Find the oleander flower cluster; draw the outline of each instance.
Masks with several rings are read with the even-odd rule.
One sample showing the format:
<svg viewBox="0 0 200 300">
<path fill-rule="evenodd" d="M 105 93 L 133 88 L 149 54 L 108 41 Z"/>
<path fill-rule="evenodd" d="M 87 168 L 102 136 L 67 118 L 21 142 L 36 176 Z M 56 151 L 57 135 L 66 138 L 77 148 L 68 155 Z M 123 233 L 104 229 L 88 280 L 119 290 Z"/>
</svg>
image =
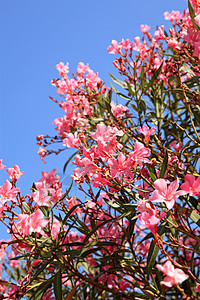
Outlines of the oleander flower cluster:
<svg viewBox="0 0 200 300">
<path fill-rule="evenodd" d="M 0 240 L 0 254 L 2 263 L 0 267 L 0 299 L 40 299 L 44 300 L 77 299 L 180 299 L 195 300 L 200 298 L 200 176 L 199 172 L 200 134 L 199 81 L 200 69 L 200 0 L 188 1 L 188 9 L 182 13 L 178 11 L 164 12 L 164 19 L 170 22 L 169 28 L 162 25 L 152 33 L 149 25 L 140 25 L 142 35 L 131 40 L 112 41 L 106 50 L 117 57 L 112 61 L 119 74 L 118 78 L 111 75 L 112 83 L 110 87 L 86 64 L 80 62 L 75 73 L 69 74 L 69 63 L 60 62 L 56 66 L 59 78 L 51 81 L 62 101 L 51 98 L 62 110 L 63 116 L 55 119 L 53 123 L 57 135 L 53 137 L 41 134 L 37 136 L 38 154 L 44 163 L 51 154 L 66 153 L 66 162 L 63 168 L 64 173 L 69 172 L 68 167 L 71 163 L 74 167 L 69 188 L 65 189 L 55 168 L 50 172 L 43 171 L 40 179 L 32 184 L 28 194 L 23 195 L 18 187 L 18 182 L 22 176 L 26 176 L 19 166 L 7 167 L 6 157 L 0 160 L 0 172 L 7 172 L 8 177 L 0 187 L 0 221 L 11 237 L 7 240 Z M 73 193 L 73 184 L 80 190 L 75 197 Z"/>
</svg>

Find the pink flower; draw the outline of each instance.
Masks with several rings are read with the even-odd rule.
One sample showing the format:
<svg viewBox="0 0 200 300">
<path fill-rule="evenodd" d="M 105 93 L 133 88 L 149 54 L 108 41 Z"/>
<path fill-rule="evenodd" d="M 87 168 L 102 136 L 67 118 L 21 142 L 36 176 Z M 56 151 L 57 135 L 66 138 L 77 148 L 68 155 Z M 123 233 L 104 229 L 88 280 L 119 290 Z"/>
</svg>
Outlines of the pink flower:
<svg viewBox="0 0 200 300">
<path fill-rule="evenodd" d="M 2 170 L 2 169 L 6 168 L 6 166 L 2 164 L 2 158 L 0 161 L 0 170 Z"/>
<path fill-rule="evenodd" d="M 107 48 L 107 52 L 111 53 L 112 54 L 120 54 L 121 52 L 122 45 L 119 45 L 117 41 L 116 40 L 112 40 L 112 41 L 111 45 Z"/>
<path fill-rule="evenodd" d="M 159 217 L 158 212 L 156 209 L 150 209 L 147 211 L 143 212 L 139 215 L 139 219 L 141 224 L 142 225 L 151 230 L 151 231 L 154 235 L 157 231 L 157 226 L 161 219 L 163 219 L 166 215 L 166 213 L 165 212 L 161 212 Z"/>
<path fill-rule="evenodd" d="M 28 236 L 30 233 L 35 232 L 42 234 L 44 234 L 42 228 L 46 227 L 49 222 L 50 221 L 43 218 L 43 214 L 38 208 L 35 212 L 30 215 L 26 214 L 19 214 L 18 217 L 19 221 L 16 225 L 17 229 L 25 236 Z"/>
<path fill-rule="evenodd" d="M 134 149 L 134 151 L 129 154 L 130 159 L 135 163 L 136 162 L 141 168 L 143 165 L 143 163 L 149 163 L 150 161 L 146 157 L 150 156 L 151 152 L 150 149 L 146 148 L 145 148 L 143 144 L 139 142 L 135 142 Z"/>
<path fill-rule="evenodd" d="M 140 126 L 138 129 L 139 132 L 143 134 L 147 143 L 148 146 L 148 144 L 150 139 L 150 135 L 154 133 L 156 130 L 155 126 L 154 128 L 153 126 L 150 130 L 149 127 L 146 125 L 145 125 L 141 128 Z"/>
<path fill-rule="evenodd" d="M 79 137 L 77 137 L 77 132 L 74 133 L 76 134 L 70 133 L 69 133 L 65 139 L 63 141 L 63 146 L 67 146 L 68 148 L 73 147 L 78 148 L 80 141 Z"/>
<path fill-rule="evenodd" d="M 158 42 L 160 40 L 165 40 L 166 38 L 165 34 L 164 33 L 164 25 L 163 25 L 159 27 L 159 30 L 156 30 L 154 34 L 156 42 Z"/>
<path fill-rule="evenodd" d="M 40 147 L 38 151 L 38 154 L 44 163 L 46 164 L 45 160 L 44 162 L 44 157 L 46 156 L 47 150 L 46 148 L 42 148 Z"/>
<path fill-rule="evenodd" d="M 198 293 L 200 292 L 200 283 L 197 283 L 197 285 L 194 290 L 197 294 Z"/>
<path fill-rule="evenodd" d="M 173 22 L 174 19 L 175 21 L 175 23 L 178 24 L 178 20 L 182 18 L 182 14 L 178 11 L 174 11 L 174 9 L 171 13 L 171 15 L 169 12 L 165 12 L 164 15 L 165 20 L 170 20 L 168 21 Z"/>
<path fill-rule="evenodd" d="M 131 50 L 132 44 L 130 42 L 130 40 L 128 39 L 125 41 L 123 38 L 122 40 L 119 44 L 125 51 L 126 53 L 130 48 Z"/>
<path fill-rule="evenodd" d="M 30 226 L 29 233 L 35 232 L 43 234 L 43 232 L 42 228 L 46 227 L 46 226 L 49 222 L 49 220 L 45 220 L 43 217 L 43 214 L 40 209 L 37 209 L 36 211 L 29 216 L 29 224 Z"/>
<path fill-rule="evenodd" d="M 49 207 L 51 206 L 50 199 L 51 198 L 48 194 L 48 189 L 43 186 L 45 185 L 41 182 L 39 182 L 35 183 L 35 184 L 37 188 L 37 191 L 33 192 L 32 196 L 33 196 L 34 201 L 40 206 L 45 206 Z"/>
<path fill-rule="evenodd" d="M 175 49 L 176 50 L 180 50 L 182 45 L 182 43 L 177 41 L 177 38 L 171 38 L 167 40 L 167 43 L 169 47 Z"/>
<path fill-rule="evenodd" d="M 195 182 L 195 176 L 191 174 L 187 174 L 184 178 L 185 182 L 180 186 L 180 188 L 191 196 L 199 195 L 200 191 L 200 178 L 199 176 Z"/>
<path fill-rule="evenodd" d="M 16 165 L 12 168 L 8 168 L 7 171 L 8 174 L 10 179 L 13 181 L 17 181 L 16 180 L 21 178 L 21 175 L 25 174 L 23 173 L 25 172 L 21 172 L 19 167 L 20 166 Z"/>
<path fill-rule="evenodd" d="M 200 27 L 200 12 L 194 19 L 196 24 Z"/>
<path fill-rule="evenodd" d="M 9 200 L 15 202 L 16 202 L 16 199 L 15 198 L 20 190 L 19 188 L 12 188 L 12 184 L 7 180 L 6 180 L 3 186 L 0 186 L 0 200 L 3 205 L 6 201 L 8 201 Z"/>
<path fill-rule="evenodd" d="M 179 196 L 187 194 L 187 192 L 183 191 L 177 191 L 177 190 L 179 186 L 179 180 L 177 177 L 177 179 L 168 185 L 169 181 L 165 179 L 158 179 L 154 182 L 155 190 L 149 200 L 153 202 L 164 202 L 166 205 L 168 209 L 170 209 L 174 206 L 175 202 L 175 201 Z"/>
<path fill-rule="evenodd" d="M 178 152 L 181 151 L 183 148 L 183 143 L 181 142 L 177 143 L 177 142 L 176 140 L 172 141 L 171 145 L 170 143 L 169 146 L 169 147 L 173 147 L 177 153 Z"/>
<path fill-rule="evenodd" d="M 172 287 L 175 284 L 181 283 L 187 279 L 188 279 L 189 276 L 184 273 L 181 269 L 175 268 L 174 267 L 171 262 L 172 261 L 168 261 L 163 265 L 165 266 L 162 266 L 158 264 L 156 266 L 159 270 L 165 274 L 166 276 L 163 281 L 159 282 L 162 284 L 163 284 L 168 287 Z"/>
<path fill-rule="evenodd" d="M 151 27 L 150 27 L 147 25 L 140 25 L 140 28 L 143 34 L 147 34 Z"/>
<path fill-rule="evenodd" d="M 69 63 L 68 62 L 65 66 L 63 62 L 60 62 L 60 63 L 56 65 L 57 70 L 59 71 L 59 75 L 63 77 L 67 75 L 66 74 L 70 71 L 68 71 L 69 67 Z"/>
<path fill-rule="evenodd" d="M 117 158 L 118 159 L 113 158 L 113 157 L 108 160 L 108 164 L 110 168 L 111 176 L 114 178 L 120 176 L 124 175 L 123 174 L 131 178 L 133 177 L 133 176 L 129 168 L 130 166 L 130 160 L 128 161 L 126 156 L 121 152 L 120 153 Z"/>
</svg>

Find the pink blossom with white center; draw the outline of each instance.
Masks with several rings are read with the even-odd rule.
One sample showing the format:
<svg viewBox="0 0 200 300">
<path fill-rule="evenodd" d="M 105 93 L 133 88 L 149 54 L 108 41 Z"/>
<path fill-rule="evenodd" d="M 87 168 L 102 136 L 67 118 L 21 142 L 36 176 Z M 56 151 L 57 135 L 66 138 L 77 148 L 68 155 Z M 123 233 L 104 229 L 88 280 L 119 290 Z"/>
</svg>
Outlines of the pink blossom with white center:
<svg viewBox="0 0 200 300">
<path fill-rule="evenodd" d="M 156 130 L 155 126 L 154 128 L 153 126 L 150 130 L 149 127 L 146 125 L 145 125 L 141 128 L 140 126 L 138 129 L 139 132 L 143 134 L 147 143 L 148 146 L 148 144 L 150 139 L 150 135 L 154 133 Z"/>
<path fill-rule="evenodd" d="M 199 195 L 200 191 L 200 177 L 197 178 L 195 182 L 195 176 L 191 174 L 187 174 L 184 178 L 185 182 L 180 186 L 181 189 L 187 193 L 189 193 L 190 196 L 195 196 Z"/>
<path fill-rule="evenodd" d="M 99 76 L 98 78 L 98 73 L 99 72 L 95 73 L 90 69 L 87 71 L 87 75 L 85 77 L 86 83 L 87 81 L 87 86 L 92 90 L 96 90 L 97 92 L 98 88 L 97 85 L 99 85 L 97 84 L 101 82 L 101 80 Z"/>
<path fill-rule="evenodd" d="M 146 157 L 150 156 L 151 152 L 150 149 L 146 148 L 145 148 L 143 144 L 139 142 L 135 142 L 134 149 L 134 151 L 129 154 L 129 158 L 134 164 L 137 163 L 141 168 L 145 163 L 149 163 L 151 161 Z"/>
<path fill-rule="evenodd" d="M 169 38 L 171 39 L 167 39 L 167 43 L 168 47 L 169 47 L 176 50 L 180 50 L 182 45 L 182 43 L 177 41 L 177 38 Z"/>
<path fill-rule="evenodd" d="M 141 225 L 145 226 L 146 228 L 150 229 L 150 230 L 153 234 L 157 233 L 157 226 L 161 219 L 163 219 L 167 214 L 165 212 L 161 212 L 160 215 L 156 209 L 148 209 L 150 210 L 141 213 L 138 218 L 139 218 Z"/>
<path fill-rule="evenodd" d="M 42 182 L 39 182 L 35 183 L 37 190 L 34 192 L 32 194 L 34 201 L 40 206 L 45 206 L 49 207 L 51 206 L 50 199 L 51 197 L 49 195 L 49 190 L 46 188 L 45 187 L 43 183 Z"/>
<path fill-rule="evenodd" d="M 148 55 L 148 53 L 150 50 L 147 46 L 145 41 L 141 42 L 140 41 L 140 36 L 139 38 L 138 36 L 134 38 L 134 42 L 135 42 L 133 46 L 133 48 L 135 51 L 139 51 L 139 53 L 142 59 L 146 58 Z"/>
<path fill-rule="evenodd" d="M 59 72 L 59 76 L 66 77 L 66 74 L 69 73 L 69 64 L 68 62 L 65 66 L 63 62 L 60 62 L 60 63 L 56 65 L 56 67 Z"/>
<path fill-rule="evenodd" d="M 29 215 L 27 214 L 19 214 L 18 217 L 19 221 L 16 225 L 17 228 L 19 232 L 25 236 L 28 236 L 30 228 L 29 217 Z"/>
<path fill-rule="evenodd" d="M 49 220 L 46 220 L 43 218 L 44 216 L 40 209 L 37 209 L 36 211 L 29 216 L 29 222 L 30 226 L 29 233 L 35 232 L 43 234 L 43 232 L 42 228 L 46 227 L 49 222 Z"/>
<path fill-rule="evenodd" d="M 172 10 L 171 15 L 169 12 L 165 12 L 164 15 L 165 20 L 170 20 L 168 21 L 173 22 L 173 20 L 175 20 L 175 24 L 178 24 L 178 22 L 182 17 L 183 15 L 178 11 L 176 11 Z"/>
<path fill-rule="evenodd" d="M 16 225 L 16 226 L 20 233 L 24 235 L 24 236 L 28 236 L 30 233 L 35 232 L 42 234 L 44 234 L 42 228 L 46 227 L 49 222 L 50 221 L 43 218 L 44 216 L 40 209 L 37 209 L 35 212 L 30 215 L 26 214 L 19 214 L 18 217 L 19 221 Z"/>
<path fill-rule="evenodd" d="M 140 25 L 140 28 L 143 34 L 147 34 L 151 27 L 150 27 L 147 25 Z"/>
<path fill-rule="evenodd" d="M 19 167 L 20 166 L 16 165 L 12 168 L 8 168 L 7 171 L 8 174 L 10 179 L 13 181 L 17 181 L 16 180 L 21 178 L 21 175 L 25 174 L 23 173 L 25 172 L 21 172 Z"/>
<path fill-rule="evenodd" d="M 6 168 L 6 166 L 2 164 L 2 158 L 0 161 L 0 170 L 2 170 L 2 169 Z"/>
<path fill-rule="evenodd" d="M 56 169 L 54 169 L 50 172 L 44 171 L 42 171 L 42 178 L 38 181 L 44 183 L 47 188 L 48 186 L 48 188 L 53 186 L 59 188 L 59 181 L 60 177 L 57 175 L 56 174 Z"/>
<path fill-rule="evenodd" d="M 165 40 L 166 38 L 165 34 L 164 33 L 164 25 L 163 25 L 159 27 L 159 30 L 156 30 L 154 34 L 156 42 L 160 40 Z"/>
<path fill-rule="evenodd" d="M 102 174 L 101 173 L 97 173 L 93 175 L 94 180 L 93 183 L 92 181 L 93 185 L 94 188 L 102 186 L 104 187 L 105 186 L 110 183 L 109 182 L 109 181 L 103 177 L 102 178 Z"/>
<path fill-rule="evenodd" d="M 122 46 L 118 44 L 118 43 L 116 40 L 112 40 L 112 41 L 111 45 L 107 48 L 107 52 L 111 53 L 112 54 L 120 54 L 121 52 L 121 50 Z"/>
<path fill-rule="evenodd" d="M 79 62 L 78 66 L 77 67 L 77 75 L 79 76 L 83 76 L 85 72 L 86 72 L 90 69 L 87 63 L 87 65 L 83 64 L 85 63 Z"/>
<path fill-rule="evenodd" d="M 124 175 L 123 174 L 131 178 L 133 177 L 133 175 L 130 170 L 129 168 L 131 165 L 131 164 L 130 160 L 127 160 L 127 158 L 121 151 L 120 153 L 117 158 L 118 159 L 113 158 L 113 157 L 108 160 L 108 164 L 110 168 L 110 172 L 112 177 L 114 178 L 120 176 Z"/>
<path fill-rule="evenodd" d="M 116 139 L 116 136 L 123 136 L 124 134 L 122 130 L 119 130 L 115 127 L 107 126 L 106 128 L 105 124 L 97 124 L 97 130 L 91 134 L 91 136 L 95 141 L 100 142 L 104 145 L 105 145 Z"/>
<path fill-rule="evenodd" d="M 131 44 L 129 39 L 126 40 L 126 42 L 123 38 L 122 40 L 119 44 L 121 47 L 122 45 L 122 47 L 125 51 L 126 52 L 130 49 L 132 48 L 132 44 Z"/>
<path fill-rule="evenodd" d="M 78 148 L 79 146 L 80 140 L 78 136 L 77 138 L 77 132 L 74 133 L 76 134 L 70 133 L 69 133 L 65 139 L 63 141 L 63 146 L 67 146 L 68 148 L 73 147 Z"/>
<path fill-rule="evenodd" d="M 158 179 L 154 182 L 155 190 L 149 200 L 153 202 L 164 202 L 166 205 L 168 209 L 172 209 L 175 203 L 175 200 L 180 196 L 185 195 L 188 193 L 182 190 L 177 191 L 177 190 L 179 186 L 179 179 L 177 178 L 176 180 L 172 182 L 168 185 L 169 181 L 165 179 Z"/>
<path fill-rule="evenodd" d="M 112 100 L 111 102 L 111 110 L 114 116 L 120 118 L 118 117 L 123 117 L 127 114 L 129 114 L 128 108 L 127 107 L 122 105 L 123 104 L 117 104 L 119 105 L 115 104 Z"/>
<path fill-rule="evenodd" d="M 6 180 L 3 186 L 0 186 L 0 200 L 3 205 L 6 201 L 10 201 L 9 200 L 14 202 L 15 204 L 16 200 L 15 198 L 20 190 L 19 188 L 12 188 L 12 184 L 7 180 Z"/>
<path fill-rule="evenodd" d="M 157 264 L 156 267 L 162 272 L 166 275 L 166 276 L 163 281 L 159 282 L 162 284 L 168 287 L 172 287 L 175 284 L 181 283 L 187 279 L 188 279 L 189 276 L 185 274 L 182 270 L 178 268 L 174 268 L 174 267 L 171 262 L 172 261 L 167 261 L 164 265 L 164 266 Z"/>
</svg>

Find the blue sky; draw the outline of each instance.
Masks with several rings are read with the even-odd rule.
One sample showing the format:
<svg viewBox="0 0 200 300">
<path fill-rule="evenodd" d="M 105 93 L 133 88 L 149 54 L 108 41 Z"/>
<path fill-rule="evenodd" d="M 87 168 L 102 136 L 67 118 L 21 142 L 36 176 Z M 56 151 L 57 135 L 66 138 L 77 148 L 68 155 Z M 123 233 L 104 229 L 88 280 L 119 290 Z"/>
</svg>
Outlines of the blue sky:
<svg viewBox="0 0 200 300">
<path fill-rule="evenodd" d="M 1 107 L 0 130 L 0 156 L 7 167 L 13 167 L 16 163 L 25 172 L 18 184 L 24 194 L 28 193 L 33 181 L 38 181 L 41 177 L 41 170 L 49 171 L 56 167 L 60 174 L 70 152 L 64 152 L 59 156 L 52 156 L 47 158 L 47 165 L 43 164 L 37 154 L 38 148 L 35 138 L 37 134 L 46 134 L 55 135 L 53 120 L 58 117 L 63 115 L 62 111 L 48 98 L 50 96 L 59 98 L 55 88 L 51 86 L 50 81 L 58 75 L 55 65 L 61 61 L 69 63 L 70 71 L 75 71 L 79 61 L 86 63 L 109 85 L 109 77 L 108 72 L 117 75 L 112 62 L 115 56 L 107 53 L 107 48 L 113 39 L 119 40 L 128 38 L 133 40 L 135 36 L 141 35 L 140 24 L 146 24 L 150 26 L 153 33 L 157 25 L 168 24 L 162 16 L 165 11 L 179 10 L 183 11 L 187 6 L 187 1 L 181 0 L 171 1 L 145 0 L 141 1 L 131 0 L 118 1 L 108 0 L 97 1 L 40 0 L 30 1 L 24 0 L 1 1 L 0 22 L 1 29 L 0 42 L 0 99 Z M 8 176 L 3 169 L 0 173 L 0 186 Z"/>
</svg>

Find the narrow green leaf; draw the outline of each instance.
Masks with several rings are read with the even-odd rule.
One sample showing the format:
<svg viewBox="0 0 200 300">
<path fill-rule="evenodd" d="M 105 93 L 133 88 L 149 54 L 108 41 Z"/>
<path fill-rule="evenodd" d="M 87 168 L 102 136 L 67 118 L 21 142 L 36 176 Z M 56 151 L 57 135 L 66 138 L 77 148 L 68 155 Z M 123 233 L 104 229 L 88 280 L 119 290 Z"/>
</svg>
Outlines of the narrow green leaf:
<svg viewBox="0 0 200 300">
<path fill-rule="evenodd" d="M 110 223 L 114 220 L 112 219 L 108 219 L 110 220 L 106 220 L 99 224 L 93 229 L 88 233 L 90 234 L 87 234 L 87 235 L 83 241 L 83 243 L 86 243 L 93 234 L 100 228 L 106 224 L 110 222 Z"/>
<path fill-rule="evenodd" d="M 149 171 L 151 179 L 153 182 L 157 180 L 158 179 L 156 173 L 155 169 L 151 167 L 147 164 L 147 167 Z"/>
<path fill-rule="evenodd" d="M 144 66 L 143 66 L 140 74 L 141 86 L 142 92 L 144 89 L 145 81 L 146 81 L 144 77 Z"/>
<path fill-rule="evenodd" d="M 33 290 L 32 297 L 31 295 L 30 300 L 40 300 L 46 291 L 51 285 L 53 281 L 53 278 L 51 278 L 47 280 L 46 281 L 41 283 L 35 290 L 34 292 Z"/>
<path fill-rule="evenodd" d="M 125 82 L 120 80 L 116 78 L 110 73 L 109 74 L 113 82 L 125 89 L 127 89 L 127 86 Z"/>
<path fill-rule="evenodd" d="M 50 208 L 46 206 L 40 206 L 39 208 L 42 212 L 47 219 L 49 216 Z"/>
<path fill-rule="evenodd" d="M 69 163 L 75 155 L 79 153 L 79 151 L 77 151 L 73 153 L 68 159 L 65 163 L 65 164 L 63 168 L 63 173 L 65 173 L 66 168 Z"/>
<path fill-rule="evenodd" d="M 195 28 L 195 29 L 199 31 L 200 29 L 198 25 L 196 24 L 194 19 L 196 15 L 195 14 L 193 7 L 190 2 L 189 0 L 188 1 L 188 6 L 190 15 L 193 25 Z"/>
<path fill-rule="evenodd" d="M 126 82 L 128 89 L 130 93 L 134 98 L 135 94 L 135 93 L 132 87 L 129 82 Z"/>
<path fill-rule="evenodd" d="M 151 271 L 151 270 L 155 263 L 159 250 L 159 248 L 154 244 L 154 240 L 152 240 L 151 243 L 149 250 L 148 256 L 147 259 L 147 273 L 148 275 Z M 164 225 L 161 225 L 159 226 L 157 231 L 160 236 L 163 237 L 165 233 L 166 229 Z"/>
<path fill-rule="evenodd" d="M 26 202 L 22 202 L 22 204 L 26 212 L 31 213 L 31 212 L 30 208 Z"/>
<path fill-rule="evenodd" d="M 200 215 L 198 213 L 197 214 L 195 210 L 190 210 L 190 212 L 189 216 L 192 221 L 194 221 L 200 228 Z"/>
<path fill-rule="evenodd" d="M 115 88 L 110 82 L 110 84 L 115 93 L 122 98 L 126 100 L 128 100 L 129 103 L 131 100 L 131 98 L 123 94 L 116 89 Z"/>
<path fill-rule="evenodd" d="M 147 91 L 152 85 L 159 75 L 161 71 L 163 63 L 162 63 L 158 69 L 157 69 L 149 82 L 146 87 L 145 91 Z"/>
<path fill-rule="evenodd" d="M 168 154 L 167 149 L 165 155 L 162 166 L 161 167 L 159 178 L 164 178 L 165 173 L 167 168 L 168 160 Z"/>
<path fill-rule="evenodd" d="M 54 292 L 56 300 L 62 300 L 62 275 L 60 267 L 59 269 L 56 273 L 54 277 L 54 283 L 53 281 L 54 288 Z"/>
</svg>

